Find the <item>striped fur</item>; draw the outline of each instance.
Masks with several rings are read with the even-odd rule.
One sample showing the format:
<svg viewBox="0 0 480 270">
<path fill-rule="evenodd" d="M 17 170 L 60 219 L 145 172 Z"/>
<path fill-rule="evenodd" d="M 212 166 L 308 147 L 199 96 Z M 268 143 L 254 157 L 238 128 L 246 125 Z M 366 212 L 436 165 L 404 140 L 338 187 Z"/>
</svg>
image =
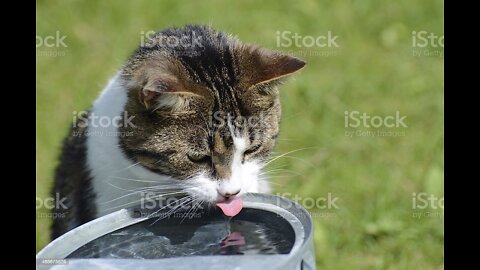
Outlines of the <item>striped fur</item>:
<svg viewBox="0 0 480 270">
<path fill-rule="evenodd" d="M 95 103 L 91 112 L 101 116 L 112 117 L 128 114 L 133 117 L 132 125 L 116 127 L 89 127 L 85 128 L 93 134 L 67 138 L 55 181 L 55 191 L 68 199 L 70 209 L 63 211 L 67 218 L 54 220 L 53 238 L 89 220 L 115 210 L 139 198 L 127 194 L 129 189 L 133 190 L 156 184 L 170 184 L 202 201 L 211 204 L 233 194 L 240 196 L 247 192 L 264 192 L 268 190 L 259 173 L 272 150 L 278 136 L 281 111 L 277 88 L 284 78 L 305 66 L 303 61 L 249 44 L 244 44 L 230 36 L 206 26 L 191 25 L 181 28 L 172 28 L 157 33 L 136 50 Z M 115 188 L 112 184 L 119 178 L 129 178 L 146 182 Z M 241 122 L 258 118 L 256 124 Z M 112 137 L 104 136 L 107 132 L 119 135 Z"/>
</svg>

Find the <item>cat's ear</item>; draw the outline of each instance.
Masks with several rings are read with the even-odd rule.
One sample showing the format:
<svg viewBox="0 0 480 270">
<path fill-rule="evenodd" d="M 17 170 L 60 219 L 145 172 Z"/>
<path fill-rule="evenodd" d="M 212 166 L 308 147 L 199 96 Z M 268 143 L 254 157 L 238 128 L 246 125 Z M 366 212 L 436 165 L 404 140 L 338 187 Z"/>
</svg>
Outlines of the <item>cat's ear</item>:
<svg viewBox="0 0 480 270">
<path fill-rule="evenodd" d="M 162 56 L 156 56 L 148 59 L 142 62 L 134 69 L 127 70 L 125 73 L 125 79 L 127 82 L 127 86 L 136 96 L 141 106 L 148 110 L 153 111 L 159 110 L 164 111 L 185 111 L 190 109 L 189 105 L 191 100 L 201 97 L 197 90 L 189 84 L 185 72 L 182 68 L 181 64 Z"/>
<path fill-rule="evenodd" d="M 138 95 L 140 103 L 148 110 L 153 110 L 184 111 L 189 109 L 189 104 L 191 100 L 199 97 L 198 95 L 186 89 L 176 78 L 171 77 L 162 77 L 155 76 L 146 79 L 138 90 Z"/>
<path fill-rule="evenodd" d="M 235 47 L 236 52 L 235 53 L 238 60 L 242 75 L 242 82 L 246 87 L 250 88 L 260 84 L 278 81 L 296 72 L 305 66 L 306 62 L 294 57 L 276 52 L 253 45 L 247 44 L 237 44 Z"/>
</svg>

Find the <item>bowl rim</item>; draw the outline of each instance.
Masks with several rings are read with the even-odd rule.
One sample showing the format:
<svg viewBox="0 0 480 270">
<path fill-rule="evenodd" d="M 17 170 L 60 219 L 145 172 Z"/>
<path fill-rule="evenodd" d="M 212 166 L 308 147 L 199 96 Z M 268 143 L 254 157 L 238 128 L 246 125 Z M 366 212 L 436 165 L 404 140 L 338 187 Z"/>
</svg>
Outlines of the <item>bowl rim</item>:
<svg viewBox="0 0 480 270">
<path fill-rule="evenodd" d="M 36 257 L 37 261 L 37 266 L 43 259 L 64 259 L 73 252 L 87 243 L 116 230 L 132 225 L 136 224 L 151 218 L 143 212 L 139 212 L 139 206 L 135 206 L 120 210 L 98 218 L 82 225 L 66 233 L 52 241 L 39 252 Z M 295 234 L 295 240 L 291 250 L 288 254 L 280 255 L 257 255 L 260 256 L 284 258 L 287 260 L 293 257 L 297 259 L 302 257 L 309 249 L 313 248 L 313 222 L 309 213 L 304 207 L 297 203 L 286 198 L 275 195 L 259 193 L 248 193 L 247 196 L 243 196 L 244 204 L 244 208 L 256 209 L 271 212 L 280 216 L 290 224 Z M 189 256 L 185 257 L 173 257 L 186 259 L 196 257 L 212 257 L 210 256 Z M 89 258 L 73 258 L 67 260 L 89 260 Z M 152 260 L 164 260 L 169 258 L 160 258 Z M 110 259 L 112 260 L 125 260 L 123 259 Z M 227 256 L 226 257 L 237 257 L 239 256 Z M 108 261 L 109 259 L 103 259 L 103 261 Z M 251 256 L 250 254 L 242 257 Z"/>
</svg>

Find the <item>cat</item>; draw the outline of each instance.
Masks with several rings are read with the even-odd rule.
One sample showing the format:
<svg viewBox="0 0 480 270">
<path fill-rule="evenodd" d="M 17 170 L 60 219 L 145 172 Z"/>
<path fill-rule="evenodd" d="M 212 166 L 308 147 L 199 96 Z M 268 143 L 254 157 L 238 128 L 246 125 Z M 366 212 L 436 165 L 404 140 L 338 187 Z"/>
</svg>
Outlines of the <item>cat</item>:
<svg viewBox="0 0 480 270">
<path fill-rule="evenodd" d="M 303 68 L 307 64 L 299 59 L 250 44 L 245 44 L 227 34 L 215 30 L 208 26 L 188 25 L 181 28 L 171 28 L 156 33 L 137 49 L 125 64 L 109 83 L 87 113 L 78 117 L 64 142 L 59 164 L 56 170 L 53 192 L 63 199 L 63 207 L 54 208 L 55 219 L 52 226 L 52 239 L 88 221 L 139 202 L 143 192 L 152 192 L 162 196 L 187 194 L 183 202 L 212 205 L 216 203 L 241 197 L 248 192 L 269 192 L 268 182 L 262 177 L 261 172 L 277 140 L 281 113 L 278 86 L 285 78 Z"/>
</svg>

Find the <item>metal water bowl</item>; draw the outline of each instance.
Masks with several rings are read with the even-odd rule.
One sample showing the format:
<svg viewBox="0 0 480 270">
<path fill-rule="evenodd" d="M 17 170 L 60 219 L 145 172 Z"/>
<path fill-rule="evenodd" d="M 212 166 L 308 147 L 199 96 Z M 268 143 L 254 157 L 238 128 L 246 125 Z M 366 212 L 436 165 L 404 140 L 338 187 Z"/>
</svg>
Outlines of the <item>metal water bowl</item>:
<svg viewBox="0 0 480 270">
<path fill-rule="evenodd" d="M 219 210 L 214 208 L 200 211 L 197 218 L 158 218 L 161 211 L 152 217 L 155 209 L 147 210 L 136 207 L 121 210 L 99 218 L 76 228 L 54 240 L 37 254 L 37 269 L 146 269 L 164 269 L 168 270 L 197 269 L 249 269 L 277 269 L 308 270 L 315 269 L 315 258 L 313 240 L 313 225 L 310 214 L 300 205 L 283 197 L 264 194 L 248 194 L 244 199 L 244 209 L 231 220 L 238 230 L 225 237 L 221 243 L 214 238 L 221 234 L 222 225 L 230 222 L 218 222 L 224 217 Z M 274 236 L 265 235 L 259 238 L 267 245 L 277 243 L 276 252 L 271 252 L 272 248 L 260 249 L 253 252 L 247 248 L 249 243 L 258 242 L 253 235 L 249 235 L 250 226 L 256 226 L 257 223 L 264 227 Z M 164 248 L 159 239 L 166 239 L 166 244 L 175 248 L 173 251 L 163 252 L 161 257 L 153 250 Z M 122 246 L 122 242 L 130 242 L 127 247 Z M 102 243 L 105 248 L 101 249 Z"/>
</svg>

